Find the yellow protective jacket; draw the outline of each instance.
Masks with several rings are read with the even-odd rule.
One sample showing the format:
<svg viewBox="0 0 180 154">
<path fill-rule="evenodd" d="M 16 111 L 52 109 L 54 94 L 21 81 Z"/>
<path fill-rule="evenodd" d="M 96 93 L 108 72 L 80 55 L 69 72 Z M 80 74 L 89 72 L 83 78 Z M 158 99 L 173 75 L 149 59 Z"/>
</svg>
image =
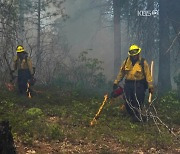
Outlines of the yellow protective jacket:
<svg viewBox="0 0 180 154">
<path fill-rule="evenodd" d="M 14 70 L 22 70 L 29 69 L 29 70 L 32 76 L 34 73 L 32 65 L 32 62 L 30 58 L 29 57 L 22 59 L 22 60 L 21 62 L 20 57 L 19 59 L 17 55 L 14 59 Z"/>
<path fill-rule="evenodd" d="M 152 88 L 153 86 L 153 82 L 149 67 L 149 66 L 146 60 L 144 60 L 144 72 L 142 67 L 141 64 L 141 56 L 139 59 L 135 64 L 133 67 L 131 60 L 130 61 L 130 57 L 128 57 L 128 59 L 124 61 L 121 67 L 120 66 L 120 70 L 115 81 L 114 80 L 114 84 L 117 84 L 125 77 L 126 80 L 132 80 L 136 81 L 144 79 L 148 82 L 148 88 Z"/>
</svg>

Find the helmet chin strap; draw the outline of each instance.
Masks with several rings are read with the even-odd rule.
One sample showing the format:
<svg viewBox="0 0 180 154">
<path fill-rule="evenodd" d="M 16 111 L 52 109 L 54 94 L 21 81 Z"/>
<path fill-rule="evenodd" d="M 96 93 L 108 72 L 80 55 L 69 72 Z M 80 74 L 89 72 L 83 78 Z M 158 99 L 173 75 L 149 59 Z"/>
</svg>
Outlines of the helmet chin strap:
<svg viewBox="0 0 180 154">
<path fill-rule="evenodd" d="M 131 60 L 133 66 L 134 66 L 136 62 L 137 62 L 139 58 L 139 53 L 138 55 L 132 56 L 130 56 L 130 60 Z"/>
</svg>

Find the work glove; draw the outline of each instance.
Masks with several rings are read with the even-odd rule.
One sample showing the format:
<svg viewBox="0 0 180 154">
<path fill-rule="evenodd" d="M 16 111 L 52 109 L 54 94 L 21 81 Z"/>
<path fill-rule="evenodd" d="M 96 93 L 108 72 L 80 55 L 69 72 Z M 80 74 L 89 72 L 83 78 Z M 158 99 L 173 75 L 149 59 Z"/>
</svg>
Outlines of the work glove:
<svg viewBox="0 0 180 154">
<path fill-rule="evenodd" d="M 118 87 L 118 85 L 117 84 L 113 84 L 113 90 L 117 89 Z"/>
<path fill-rule="evenodd" d="M 153 94 L 154 92 L 154 88 L 152 87 L 150 88 L 149 89 L 149 93 Z"/>
</svg>

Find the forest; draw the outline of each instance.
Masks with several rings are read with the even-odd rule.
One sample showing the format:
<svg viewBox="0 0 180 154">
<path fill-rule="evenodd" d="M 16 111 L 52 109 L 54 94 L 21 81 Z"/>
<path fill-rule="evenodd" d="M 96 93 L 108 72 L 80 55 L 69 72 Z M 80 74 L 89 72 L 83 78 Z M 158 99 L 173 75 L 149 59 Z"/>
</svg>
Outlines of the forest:
<svg viewBox="0 0 180 154">
<path fill-rule="evenodd" d="M 180 45 L 180 1 L 175 0 L 79 0 L 0 0 L 0 100 L 0 154 L 32 154 L 86 153 L 93 154 L 97 153 L 104 154 L 134 153 L 135 154 L 180 153 Z M 133 79 L 130 69 L 140 68 Z M 139 57 L 139 65 L 133 64 L 133 57 Z M 144 76 L 148 85 L 146 90 L 144 83 L 140 82 Z M 136 87 L 131 88 L 131 84 Z"/>
</svg>

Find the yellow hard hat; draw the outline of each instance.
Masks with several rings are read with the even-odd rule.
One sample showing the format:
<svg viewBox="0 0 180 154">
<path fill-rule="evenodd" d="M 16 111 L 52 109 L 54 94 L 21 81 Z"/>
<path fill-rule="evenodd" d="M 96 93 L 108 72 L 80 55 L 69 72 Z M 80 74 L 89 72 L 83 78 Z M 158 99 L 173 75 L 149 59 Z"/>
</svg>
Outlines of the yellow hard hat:
<svg viewBox="0 0 180 154">
<path fill-rule="evenodd" d="M 23 46 L 22 45 L 18 45 L 16 49 L 17 54 L 18 53 L 23 52 L 25 51 Z"/>
<path fill-rule="evenodd" d="M 134 44 L 130 46 L 128 53 L 130 56 L 134 56 L 140 53 L 141 52 L 141 48 L 138 46 Z"/>
</svg>

